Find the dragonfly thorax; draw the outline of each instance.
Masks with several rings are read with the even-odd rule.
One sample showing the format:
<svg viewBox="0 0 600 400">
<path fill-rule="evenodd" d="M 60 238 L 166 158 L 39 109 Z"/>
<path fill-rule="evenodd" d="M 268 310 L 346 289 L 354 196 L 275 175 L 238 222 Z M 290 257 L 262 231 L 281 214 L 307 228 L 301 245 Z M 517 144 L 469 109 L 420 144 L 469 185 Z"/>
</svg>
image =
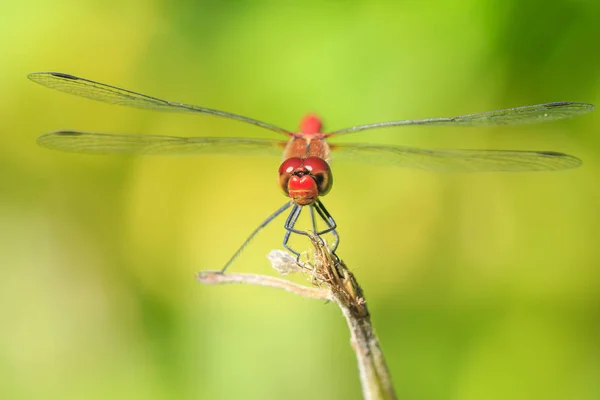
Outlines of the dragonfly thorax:
<svg viewBox="0 0 600 400">
<path fill-rule="evenodd" d="M 304 158 L 294 157 L 286 160 L 282 163 L 279 169 L 279 184 L 284 194 L 290 197 L 294 203 L 303 206 L 313 204 L 319 196 L 323 196 L 329 192 L 332 186 L 333 181 L 330 167 L 326 161 L 318 157 L 312 157 Z"/>
</svg>

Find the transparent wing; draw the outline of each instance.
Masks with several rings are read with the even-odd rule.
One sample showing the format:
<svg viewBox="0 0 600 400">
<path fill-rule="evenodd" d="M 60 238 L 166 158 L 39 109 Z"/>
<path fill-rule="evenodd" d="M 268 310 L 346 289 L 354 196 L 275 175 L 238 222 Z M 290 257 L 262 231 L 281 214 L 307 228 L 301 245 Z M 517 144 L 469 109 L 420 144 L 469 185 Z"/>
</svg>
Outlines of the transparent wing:
<svg viewBox="0 0 600 400">
<path fill-rule="evenodd" d="M 587 103 L 569 102 L 555 102 L 544 104 L 519 107 L 507 109 L 471 114 L 454 117 L 431 118 L 425 119 L 395 121 L 355 126 L 338 130 L 328 133 L 327 137 L 335 135 L 355 132 L 370 129 L 400 126 L 411 125 L 461 125 L 472 126 L 495 125 L 512 125 L 542 122 L 570 118 L 593 111 L 595 106 Z"/>
<path fill-rule="evenodd" d="M 71 131 L 60 131 L 42 135 L 38 139 L 38 145 L 55 150 L 91 154 L 198 154 L 221 154 L 276 155 L 280 156 L 285 143 L 278 141 L 259 139 L 227 138 L 195 137 L 191 138 L 185 137 L 129 134 L 114 134 Z"/>
<path fill-rule="evenodd" d="M 291 133 L 277 126 L 253 119 L 235 114 L 203 107 L 172 102 L 97 82 L 62 73 L 52 72 L 38 72 L 27 75 L 29 79 L 44 86 L 79 96 L 108 103 L 128 106 L 145 109 L 191 113 L 200 113 L 213 115 L 228 118 L 262 127 L 277 132 L 285 134 L 289 136 Z"/>
<path fill-rule="evenodd" d="M 437 150 L 403 146 L 383 146 L 356 144 L 350 145 L 336 145 L 331 147 L 335 151 L 332 157 L 333 162 L 344 160 L 356 161 L 438 172 L 499 172 L 554 171 L 575 168 L 581 165 L 581 161 L 576 157 L 561 153 L 550 151 L 487 150 L 465 149 L 441 149 Z"/>
</svg>

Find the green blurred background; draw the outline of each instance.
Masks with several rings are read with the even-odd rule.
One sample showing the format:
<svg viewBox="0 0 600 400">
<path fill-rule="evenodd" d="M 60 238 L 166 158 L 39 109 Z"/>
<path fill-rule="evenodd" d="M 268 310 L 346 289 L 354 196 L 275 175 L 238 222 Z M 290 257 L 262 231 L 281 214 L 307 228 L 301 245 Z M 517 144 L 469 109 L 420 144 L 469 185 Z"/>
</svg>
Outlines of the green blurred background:
<svg viewBox="0 0 600 400">
<path fill-rule="evenodd" d="M 259 1 L 25 1 L 0 3 L 0 264 L 0 399 L 279 399 L 361 399 L 357 370 L 345 323 L 335 306 L 263 288 L 234 286 L 206 287 L 193 280 L 197 270 L 220 268 L 257 224 L 285 201 L 275 183 L 279 158 L 237 157 L 162 157 L 135 159 L 58 153 L 35 146 L 39 134 L 59 129 L 175 135 L 278 138 L 271 132 L 219 118 L 159 113 L 111 106 L 45 89 L 25 79 L 30 71 L 61 71 L 168 99 L 231 111 L 294 130 L 304 112 L 318 111 L 331 129 L 386 120 L 454 115 L 550 101 L 582 101 L 600 104 L 600 3 L 596 1 L 309 1 L 297 2 Z M 533 126 L 483 129 L 428 127 L 371 131 L 340 138 L 340 142 L 388 143 L 432 147 L 535 149 L 562 151 L 583 158 L 583 168 L 557 173 L 487 174 L 431 174 L 380 166 L 334 163 L 335 187 L 324 202 L 337 220 L 342 241 L 338 252 L 361 281 L 400 399 L 600 399 L 600 317 L 599 112 L 572 120 Z M 279 218 L 254 241 L 233 266 L 231 271 L 273 274 L 264 254 L 281 246 L 283 218 Z"/>
</svg>

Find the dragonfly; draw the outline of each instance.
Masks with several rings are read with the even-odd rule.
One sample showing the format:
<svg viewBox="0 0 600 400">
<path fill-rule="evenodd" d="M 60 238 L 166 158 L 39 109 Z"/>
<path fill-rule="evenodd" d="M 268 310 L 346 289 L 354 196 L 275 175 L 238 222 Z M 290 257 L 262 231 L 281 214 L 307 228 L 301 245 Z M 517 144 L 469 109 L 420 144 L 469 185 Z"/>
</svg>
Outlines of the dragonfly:
<svg viewBox="0 0 600 400">
<path fill-rule="evenodd" d="M 36 72 L 28 75 L 29 79 L 44 86 L 78 96 L 107 103 L 146 109 L 218 116 L 257 126 L 286 136 L 287 140 L 256 139 L 236 137 L 192 137 L 89 132 L 65 130 L 44 134 L 38 138 L 38 144 L 44 147 L 62 151 L 91 154 L 231 154 L 270 155 L 283 153 L 283 160 L 279 167 L 278 178 L 279 187 L 290 200 L 274 212 L 255 229 L 219 271 L 223 274 L 254 237 L 270 222 L 285 211 L 291 208 L 284 225 L 283 246 L 299 259 L 301 254 L 288 245 L 291 234 L 308 235 L 307 231 L 295 228 L 303 207 L 309 207 L 312 232 L 318 235 L 333 234 L 331 249 L 334 253 L 339 244 L 337 224 L 320 199 L 331 191 L 334 177 L 330 165 L 332 151 L 336 157 L 348 157 L 354 161 L 374 162 L 401 167 L 431 171 L 484 172 L 554 171 L 575 168 L 582 164 L 577 157 L 555 151 L 470 149 L 430 149 L 398 145 L 346 144 L 330 144 L 328 138 L 375 129 L 414 125 L 471 126 L 513 125 L 566 119 L 590 112 L 594 109 L 594 105 L 580 102 L 556 102 L 448 117 L 402 120 L 358 125 L 324 133 L 321 119 L 311 113 L 302 119 L 298 131 L 290 131 L 269 123 L 232 113 L 204 107 L 170 101 L 59 72 Z"/>
</svg>

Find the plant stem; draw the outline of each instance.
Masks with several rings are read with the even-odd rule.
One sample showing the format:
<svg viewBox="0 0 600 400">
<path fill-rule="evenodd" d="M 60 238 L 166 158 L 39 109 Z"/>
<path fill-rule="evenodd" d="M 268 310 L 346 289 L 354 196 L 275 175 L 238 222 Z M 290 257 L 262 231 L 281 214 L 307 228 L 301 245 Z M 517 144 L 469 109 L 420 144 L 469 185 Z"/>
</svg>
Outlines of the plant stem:
<svg viewBox="0 0 600 400">
<path fill-rule="evenodd" d="M 370 316 L 363 293 L 354 276 L 339 257 L 332 252 L 319 236 L 310 236 L 314 248 L 309 261 L 305 263 L 299 263 L 288 254 L 280 251 L 273 251 L 268 255 L 273 267 L 283 275 L 299 271 L 305 274 L 316 288 L 300 285 L 284 279 L 264 275 L 248 274 L 223 274 L 219 272 L 205 271 L 199 273 L 196 279 L 205 284 L 228 284 L 232 283 L 256 285 L 277 288 L 308 298 L 333 301 L 338 304 L 347 322 L 351 336 L 351 346 L 356 354 L 364 400 L 395 400 L 396 396 L 385 360 L 372 326 Z"/>
</svg>

